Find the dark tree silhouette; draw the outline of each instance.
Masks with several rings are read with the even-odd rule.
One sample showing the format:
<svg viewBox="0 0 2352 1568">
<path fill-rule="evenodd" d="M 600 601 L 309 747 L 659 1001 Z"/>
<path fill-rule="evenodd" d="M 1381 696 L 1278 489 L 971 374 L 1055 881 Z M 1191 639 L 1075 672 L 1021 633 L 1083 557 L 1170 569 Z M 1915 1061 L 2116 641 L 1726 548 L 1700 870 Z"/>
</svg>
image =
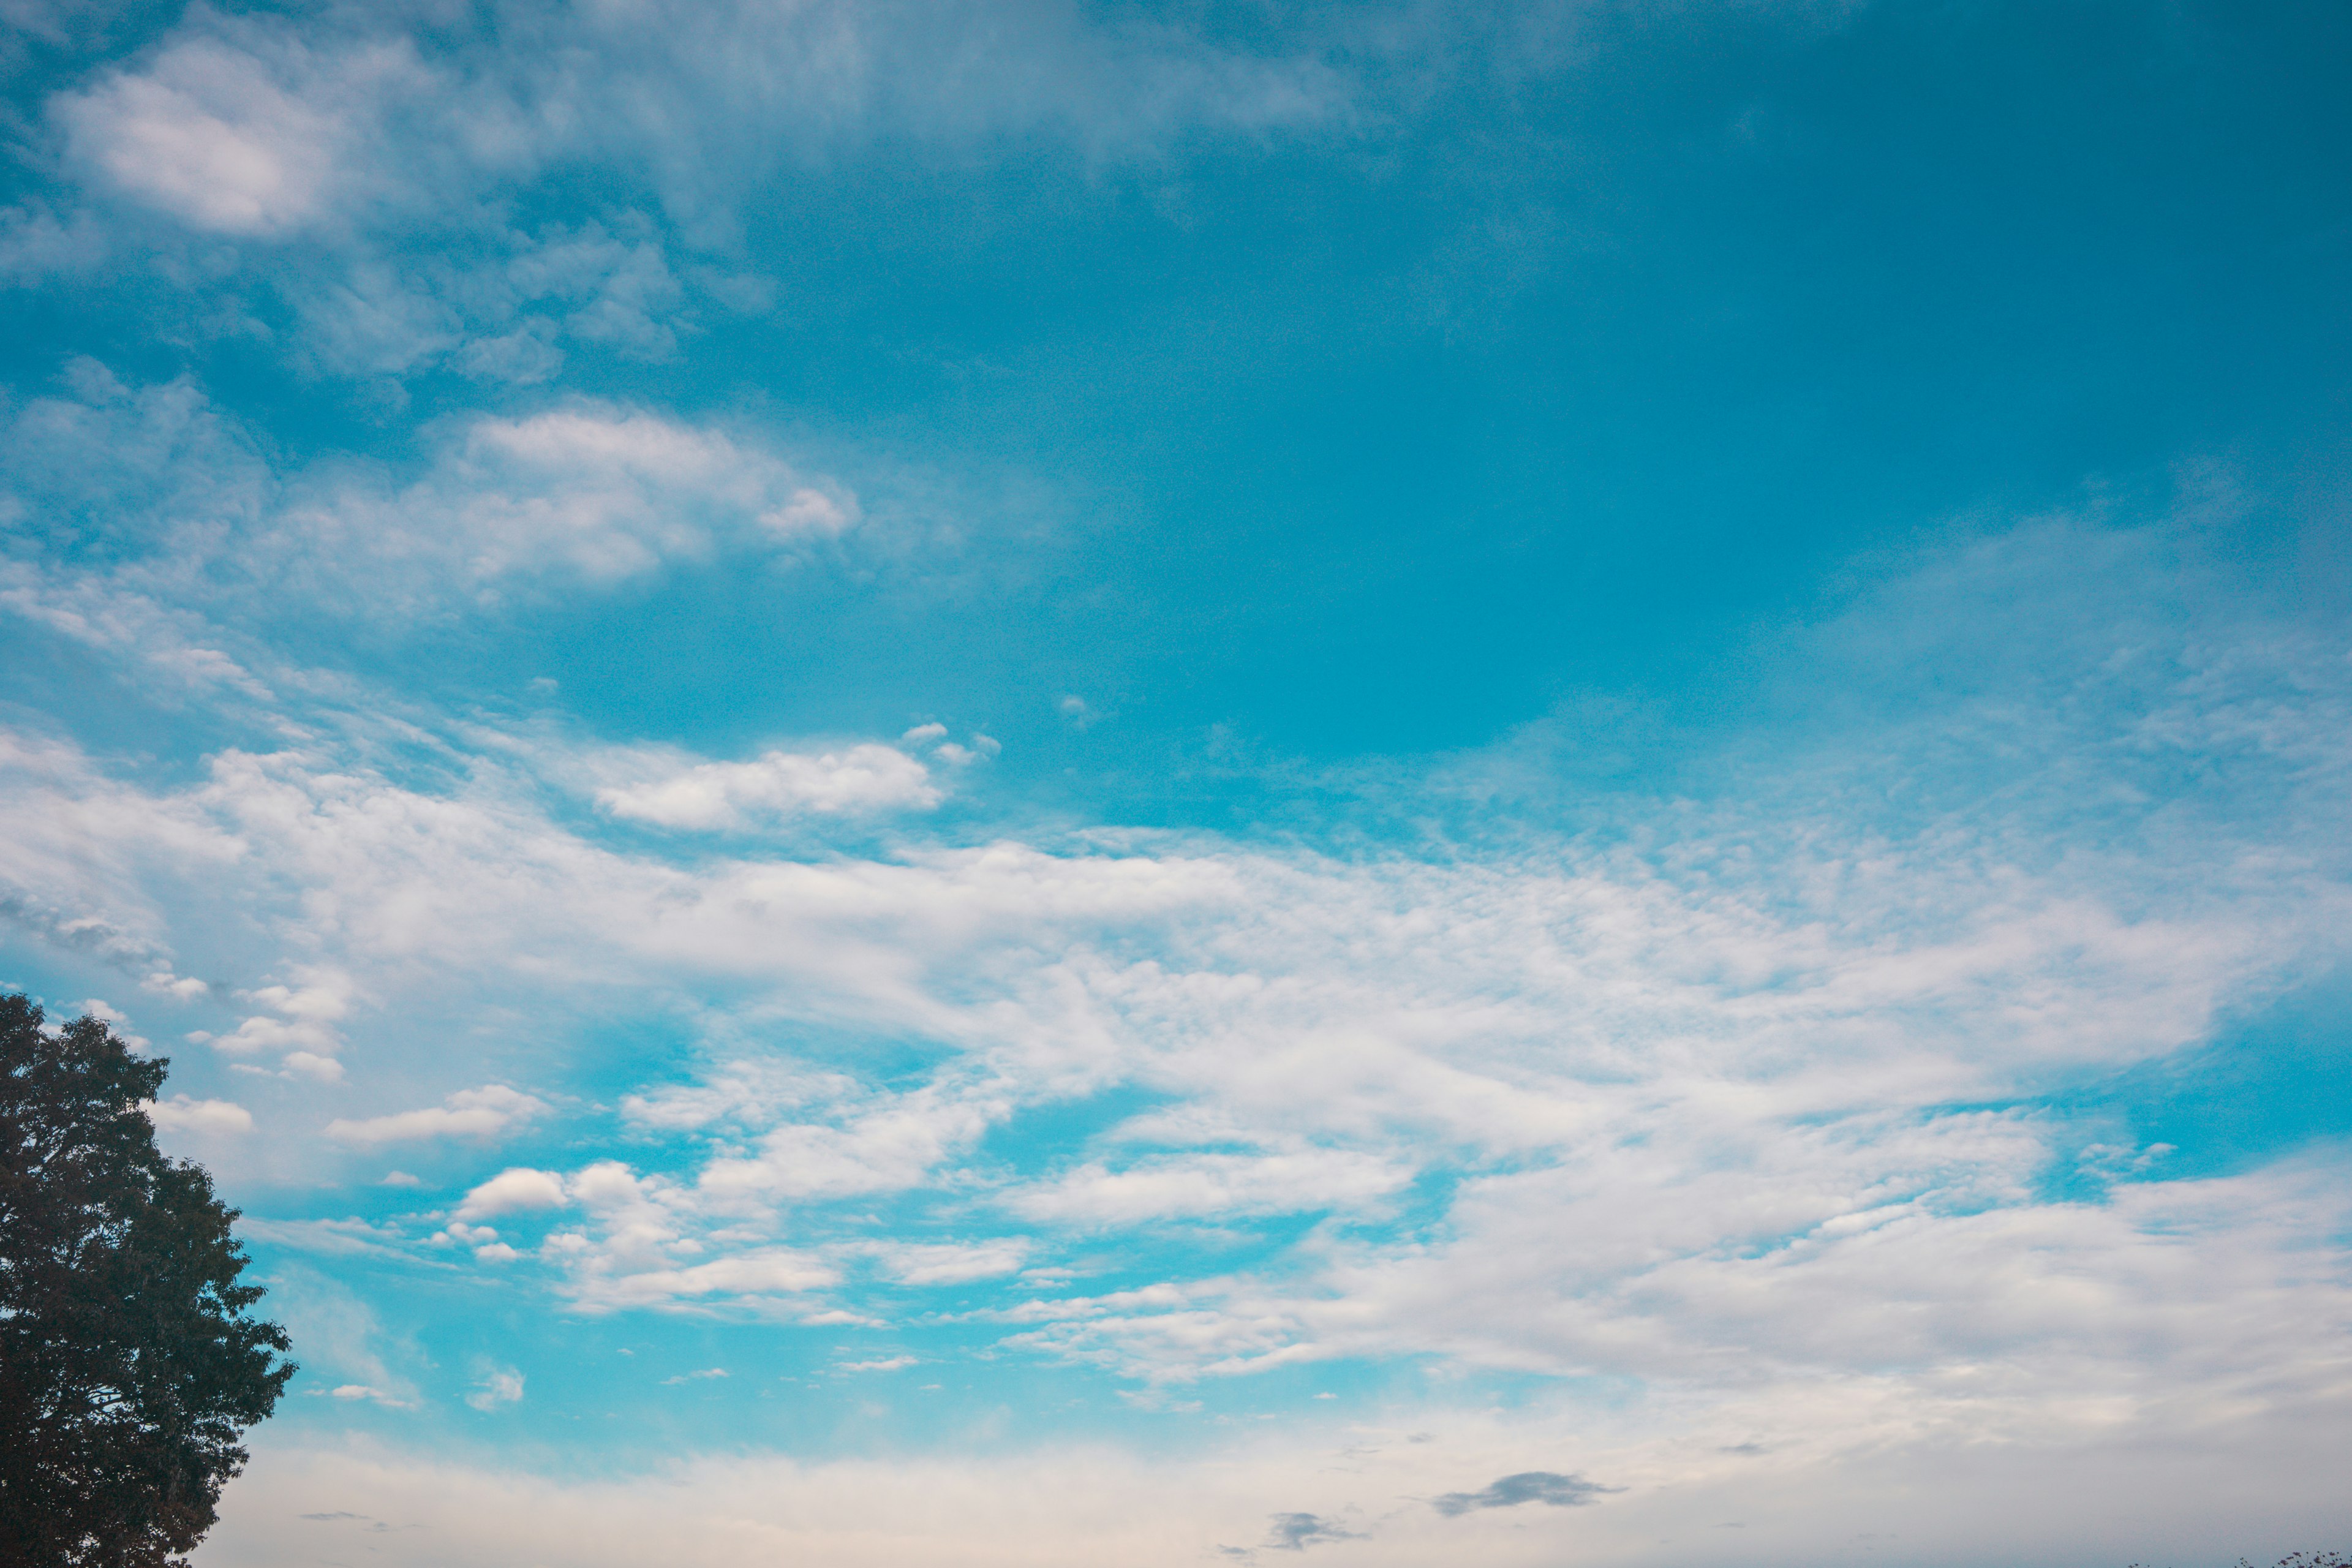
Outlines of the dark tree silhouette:
<svg viewBox="0 0 2352 1568">
<path fill-rule="evenodd" d="M 0 995 L 0 1563 L 29 1568 L 158 1568 L 180 1563 L 214 1522 L 219 1490 L 248 1458 L 236 1439 L 268 1415 L 293 1371 L 284 1331 L 248 1314 L 264 1292 L 236 1280 L 247 1262 L 204 1168 L 161 1154 L 142 1104 L 156 1098 L 169 1063 L 135 1058 L 101 1021 L 85 1016 L 51 1036 L 26 997 Z"/>
</svg>

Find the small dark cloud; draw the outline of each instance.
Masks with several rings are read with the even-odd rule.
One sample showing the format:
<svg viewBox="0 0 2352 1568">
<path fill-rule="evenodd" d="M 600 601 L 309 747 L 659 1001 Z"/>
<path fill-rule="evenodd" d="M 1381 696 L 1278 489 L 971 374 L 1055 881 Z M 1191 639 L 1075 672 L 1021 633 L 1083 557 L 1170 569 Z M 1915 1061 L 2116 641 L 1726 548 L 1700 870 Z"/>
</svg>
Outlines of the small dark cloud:
<svg viewBox="0 0 2352 1568">
<path fill-rule="evenodd" d="M 1265 1547 L 1277 1550 L 1300 1551 L 1310 1545 L 1334 1541 L 1362 1538 L 1357 1533 L 1344 1529 L 1336 1522 L 1312 1513 L 1291 1512 L 1272 1515 Z"/>
<path fill-rule="evenodd" d="M 1583 1506 L 1595 1500 L 1600 1496 L 1623 1489 L 1590 1482 L 1578 1476 L 1533 1470 L 1500 1478 L 1481 1491 L 1448 1493 L 1433 1500 L 1432 1506 L 1442 1514 L 1452 1518 L 1473 1510 L 1517 1506 L 1531 1501 L 1563 1507 Z"/>
<path fill-rule="evenodd" d="M 307 1521 L 327 1521 L 347 1520 L 366 1520 L 372 1517 L 346 1510 L 302 1513 L 299 1517 Z"/>
<path fill-rule="evenodd" d="M 1724 1447 L 1718 1451 L 1727 1454 L 1746 1456 L 1759 1455 L 1767 1451 L 1763 1446 L 1753 1441 Z"/>
</svg>

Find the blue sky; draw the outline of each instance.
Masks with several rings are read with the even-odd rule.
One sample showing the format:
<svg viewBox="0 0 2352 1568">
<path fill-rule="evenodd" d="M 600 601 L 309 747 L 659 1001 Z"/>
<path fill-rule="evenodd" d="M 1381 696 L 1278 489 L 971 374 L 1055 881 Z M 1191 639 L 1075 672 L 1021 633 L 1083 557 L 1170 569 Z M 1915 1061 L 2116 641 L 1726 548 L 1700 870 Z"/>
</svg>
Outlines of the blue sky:
<svg viewBox="0 0 2352 1568">
<path fill-rule="evenodd" d="M 98 1009 L 174 1063 L 162 1135 L 217 1171 L 304 1366 L 198 1562 L 247 1564 L 1000 1563 L 2184 1563 L 2345 1543 L 2333 1458 L 2352 1442 L 2351 922 L 2352 24 L 2339 7 L 1854 3 L 1297 6 L 617 0 L 218 7 L 1 0 L 0 976 L 61 1015 Z"/>
</svg>

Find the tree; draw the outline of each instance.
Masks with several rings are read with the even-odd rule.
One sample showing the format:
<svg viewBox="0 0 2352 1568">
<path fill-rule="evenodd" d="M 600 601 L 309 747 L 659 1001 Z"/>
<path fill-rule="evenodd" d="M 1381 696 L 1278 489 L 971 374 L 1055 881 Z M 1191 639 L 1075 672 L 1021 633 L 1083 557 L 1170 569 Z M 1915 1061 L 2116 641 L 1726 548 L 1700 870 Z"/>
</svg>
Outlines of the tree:
<svg viewBox="0 0 2352 1568">
<path fill-rule="evenodd" d="M 283 1330 L 249 1315 L 264 1291 L 237 1280 L 247 1262 L 204 1168 L 160 1153 L 145 1108 L 163 1084 L 169 1062 L 135 1058 L 102 1021 L 86 1016 L 49 1034 L 41 1010 L 22 995 L 0 995 L 0 1563 L 34 1568 L 161 1568 L 180 1563 L 213 1523 L 221 1488 L 248 1458 L 237 1437 L 269 1415 L 293 1371 Z"/>
</svg>

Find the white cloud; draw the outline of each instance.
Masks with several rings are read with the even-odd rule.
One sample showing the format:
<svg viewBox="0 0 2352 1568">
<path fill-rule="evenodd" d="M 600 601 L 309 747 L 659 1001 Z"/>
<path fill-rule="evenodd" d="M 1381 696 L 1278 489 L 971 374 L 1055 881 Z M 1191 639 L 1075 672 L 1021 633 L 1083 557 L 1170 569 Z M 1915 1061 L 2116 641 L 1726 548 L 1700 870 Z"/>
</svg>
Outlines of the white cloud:
<svg viewBox="0 0 2352 1568">
<path fill-rule="evenodd" d="M 721 1119 L 761 1129 L 772 1125 L 790 1111 L 814 1104 L 838 1102 L 855 1097 L 858 1087 L 856 1080 L 843 1074 L 809 1072 L 782 1063 L 738 1058 L 706 1073 L 693 1085 L 672 1085 L 647 1093 L 625 1095 L 620 1105 L 625 1117 L 640 1126 L 676 1131 L 699 1129 Z"/>
<path fill-rule="evenodd" d="M 919 1090 L 851 1117 L 845 1125 L 791 1123 L 775 1128 L 761 1137 L 755 1154 L 716 1158 L 702 1170 L 700 1191 L 722 1203 L 749 1196 L 805 1198 L 892 1191 L 921 1184 L 943 1161 L 975 1141 L 1003 1107 L 953 1094 Z"/>
<path fill-rule="evenodd" d="M 474 1188 L 467 1194 L 457 1213 L 463 1218 L 473 1219 L 520 1210 L 564 1207 L 571 1200 L 562 1178 L 554 1173 L 520 1166 L 506 1171 Z"/>
<path fill-rule="evenodd" d="M 1033 1247 L 1024 1237 L 1003 1237 L 977 1243 L 891 1243 L 872 1245 L 867 1248 L 885 1275 L 898 1283 L 918 1287 L 952 1285 L 1003 1277 L 1020 1271 Z"/>
<path fill-rule="evenodd" d="M 59 98 L 55 110 L 68 129 L 71 151 L 122 190 L 203 228 L 241 235 L 270 235 L 299 227 L 317 217 L 325 207 L 343 128 L 336 113 L 287 91 L 255 57 L 212 39 L 192 37 L 163 51 L 143 73 L 110 75 L 85 93 Z M 384 50 L 344 58 L 341 87 L 381 70 Z"/>
<path fill-rule="evenodd" d="M 598 790 L 597 802 L 614 816 L 673 827 L 736 829 L 806 814 L 825 816 L 936 807 L 944 796 L 923 763 L 888 745 L 867 743 L 816 753 L 770 751 L 750 763 L 700 763 L 626 785 Z"/>
<path fill-rule="evenodd" d="M 1292 1152 L 1238 1154 L 1199 1153 L 1146 1158 L 1114 1173 L 1098 1163 L 1074 1171 L 1047 1185 L 1019 1192 L 1006 1200 L 1016 1213 L 1049 1223 L 1117 1226 L 1151 1220 L 1288 1213 L 1329 1208 L 1360 1208 L 1394 1194 L 1412 1178 L 1410 1164 L 1347 1151 L 1309 1150 Z"/>
<path fill-rule="evenodd" d="M 297 582 L 364 563 L 365 581 L 332 582 L 336 595 L 364 603 L 392 588 L 395 606 L 428 602 L 436 592 L 487 596 L 525 580 L 546 577 L 603 584 L 648 574 L 667 561 L 709 559 L 723 547 L 769 550 L 835 535 L 857 519 L 856 501 L 845 489 L 803 476 L 782 460 L 720 434 L 630 409 L 583 405 L 517 419 L 481 417 L 466 426 L 420 480 L 391 490 L 362 477 L 313 483 L 276 524 L 272 542 Z"/>
<path fill-rule="evenodd" d="M 134 1051 L 144 1051 L 150 1048 L 152 1042 L 131 1028 L 129 1016 L 101 999 L 90 998 L 82 1003 L 81 1011 L 84 1016 L 97 1018 L 110 1026 L 110 1031 Z"/>
<path fill-rule="evenodd" d="M 836 1283 L 839 1272 L 818 1259 L 789 1248 L 769 1247 L 693 1266 L 591 1276 L 582 1281 L 579 1298 L 583 1306 L 606 1309 L 712 1300 L 752 1300 L 794 1296 Z"/>
<path fill-rule="evenodd" d="M 466 1403 L 477 1411 L 488 1412 L 520 1402 L 524 1396 L 525 1382 L 523 1374 L 511 1367 L 493 1367 L 485 1372 L 474 1390 L 466 1396 Z"/>
<path fill-rule="evenodd" d="M 513 40 L 507 47 L 440 57 L 434 35 L 348 13 L 278 20 L 193 14 L 142 66 L 52 100 L 78 160 L 119 188 L 200 228 L 249 236 L 283 235 L 334 214 L 352 226 L 374 216 L 359 198 L 373 197 L 386 218 L 411 217 L 430 192 L 446 215 L 563 162 L 591 161 L 681 215 L 708 215 L 750 190 L 780 160 L 887 136 L 959 143 L 1009 132 L 1045 132 L 1103 158 L 1147 153 L 1166 136 L 1196 127 L 1250 132 L 1324 123 L 1345 112 L 1345 79 L 1309 54 L 1256 58 L 1164 26 L 1099 26 L 1056 6 L 880 6 L 828 1 L 792 8 L 642 3 L 588 11 L 508 0 L 488 36 Z"/>
<path fill-rule="evenodd" d="M 193 1100 L 182 1093 L 162 1102 L 147 1102 L 143 1108 L 157 1129 L 210 1134 L 240 1134 L 252 1131 L 253 1118 L 247 1109 L 232 1102 L 216 1100 Z"/>
<path fill-rule="evenodd" d="M 628 1155 L 527 1179 L 572 1206 L 537 1249 L 567 1298 L 597 1311 L 639 1307 L 858 1320 L 866 1273 L 914 1281 L 925 1260 L 859 1248 L 894 1237 L 877 1194 L 936 1220 L 1008 1213 L 1061 1230 L 1333 1211 L 1249 1268 L 1140 1292 L 1040 1300 L 1005 1314 L 1014 1348 L 1168 1384 L 1343 1355 L 1668 1381 L 1701 1366 L 1760 1377 L 1887 1377 L 1926 1394 L 1993 1360 L 2101 1399 L 2135 1377 L 2190 1400 L 2252 1375 L 2196 1325 L 2257 1324 L 2248 1356 L 2294 1353 L 2272 1325 L 2334 1321 L 2334 1209 L 2294 1184 L 2122 1182 L 2100 1203 L 2049 1203 L 2040 1173 L 2077 1167 L 2083 1142 L 2060 1113 L 1952 1111 L 1953 1104 L 2030 1102 L 2051 1082 L 2162 1058 L 2335 961 L 2347 929 L 2343 740 L 2352 702 L 2340 650 L 2249 632 L 2222 657 L 2070 667 L 2065 725 L 2026 746 L 2012 706 L 1943 711 L 1937 748 L 2015 772 L 1942 782 L 1969 808 L 1912 816 L 1919 763 L 1792 748 L 1773 774 L 1667 810 L 1602 801 L 1622 829 L 1570 840 L 1529 827 L 1439 856 L 1239 845 L 1210 836 L 1112 834 L 808 858 L 626 850 L 550 801 L 543 743 L 473 731 L 465 767 L 425 786 L 318 740 L 269 755 L 219 752 L 202 782 L 141 792 L 64 748 L 11 741 L 18 773 L 0 861 L 107 914 L 53 918 L 150 972 L 176 930 L 254 929 L 306 960 L 267 1011 L 281 1026 L 313 969 L 397 1007 L 541 1007 L 552 1030 L 675 998 L 709 1035 L 643 1070 L 610 1152 Z M 1114 1089 L 1159 1106 L 1016 1178 L 1024 1117 Z M 2214 735 L 2247 747 L 2232 790 L 2166 794 L 2160 812 L 2115 805 Z M 2034 1359 L 2086 1331 L 2076 1301 L 2117 1302 L 2143 1359 Z M 917 1053 L 890 1078 L 808 1039 L 909 1042 Z M 1405 1226 L 1387 1206 L 1424 1174 L 1429 1210 Z M 2032 574 L 2084 581 L 2062 539 Z M 168 921 L 148 887 L 196 887 Z M 338 1031 L 389 1028 L 354 1008 Z M 681 1085 L 677 1059 L 713 1063 Z"/>
<path fill-rule="evenodd" d="M 367 1256 L 393 1258 L 404 1257 L 407 1237 L 396 1226 L 376 1224 L 359 1218 L 278 1221 L 247 1215 L 237 1223 L 240 1231 L 285 1247 L 324 1256 Z"/>
<path fill-rule="evenodd" d="M 71 366 L 69 395 L 33 399 L 11 415 L 0 450 L 0 530 L 20 539 L 18 557 L 0 563 L 0 608 L 68 639 L 139 662 L 147 679 L 271 702 L 274 686 L 248 667 L 270 659 L 267 636 L 289 594 L 318 612 L 381 619 L 445 616 L 567 586 L 602 587 L 724 554 L 777 557 L 817 549 L 856 526 L 862 512 L 848 488 L 800 468 L 753 438 L 622 406 L 577 401 L 518 417 L 478 416 L 436 427 L 421 461 L 404 474 L 331 457 L 281 475 L 257 442 L 187 381 L 131 388 L 87 359 Z M 102 553 L 59 552 L 63 517 L 109 546 Z M 318 672 L 280 668 L 275 680 L 316 688 Z M 10 525 L 15 510 L 52 521 L 37 531 Z"/>
<path fill-rule="evenodd" d="M 386 1405 L 397 1408 L 410 1407 L 412 1402 L 396 1399 L 386 1393 L 371 1385 L 355 1384 L 340 1384 L 328 1391 L 331 1397 L 347 1403 L 365 1401 Z"/>
<path fill-rule="evenodd" d="M 247 1016 L 227 1036 L 193 1030 L 187 1037 L 232 1057 L 246 1057 L 264 1052 L 281 1052 L 280 1065 L 286 1071 L 326 1082 L 341 1081 L 343 1070 L 337 1058 L 344 1040 L 337 1026 L 350 1013 L 354 991 L 349 977 L 339 971 L 311 967 L 298 972 L 298 985 L 270 984 L 242 994 L 241 999 L 270 1010 Z"/>
<path fill-rule="evenodd" d="M 187 302 L 179 330 L 278 344 L 300 371 L 373 378 L 445 368 L 485 379 L 532 384 L 555 375 L 569 350 L 660 360 L 716 318 L 772 310 L 776 284 L 743 267 L 740 237 L 780 172 L 887 144 L 981 149 L 1012 137 L 1069 147 L 1085 165 L 1157 161 L 1179 138 L 1293 132 L 1352 122 L 1351 89 L 1329 37 L 1263 54 L 1170 23 L 1110 22 L 1055 5 L 877 5 L 868 0 L 579 7 L 500 0 L 478 31 L 418 27 L 413 16 L 369 7 L 273 17 L 194 7 L 147 52 L 48 100 L 65 171 L 80 187 L 0 216 L 0 272 L 28 276 L 121 264 L 152 267 L 173 282 L 149 301 Z M 587 173 L 604 192 L 604 221 L 522 230 L 515 214 L 542 208 L 549 182 Z M 847 514 L 838 495 L 816 486 L 785 496 L 775 515 L 785 529 L 837 528 Z M 268 294 L 291 310 L 293 332 L 264 323 Z"/>
<path fill-rule="evenodd" d="M 1925 1540 L 1963 1562 L 2232 1560 L 2254 1520 L 2278 1542 L 2333 1540 L 2341 1521 L 2331 1466 L 2352 1435 L 2340 1405 L 2217 1413 L 2194 1444 L 2173 1423 L 2117 1420 L 2111 1408 L 2038 1405 L 2016 1384 L 1921 1390 L 1856 1378 L 1764 1384 L 1729 1397 L 1580 1404 L 1540 1400 L 1509 1412 L 1426 1403 L 1404 1425 L 1307 1420 L 1200 1447 L 992 1444 L 981 1455 L 904 1454 L 812 1463 L 771 1456 L 709 1455 L 586 1484 L 383 1446 L 257 1439 L 241 1507 L 226 1514 L 214 1548 L 268 1568 L 315 1558 L 318 1534 L 296 1517 L 317 1499 L 425 1527 L 383 1540 L 379 1554 L 393 1568 L 447 1560 L 558 1560 L 584 1568 L 621 1568 L 653 1557 L 688 1568 L 740 1564 L 751 1548 L 848 1568 L 897 1568 L 907 1562 L 993 1568 L 1013 1560 L 1040 1568 L 1171 1567 L 1217 1560 L 1220 1546 L 1264 1541 L 1269 1515 L 1305 1512 L 1339 1521 L 1362 1538 L 1320 1549 L 1376 1568 L 1466 1561 L 1508 1568 L 1656 1561 L 1661 1539 L 1696 1568 L 1886 1554 Z M 1437 1511 L 1427 1501 L 1534 1470 L 1575 1474 L 1616 1490 L 1584 1509 Z"/>
<path fill-rule="evenodd" d="M 491 1085 L 449 1094 L 442 1105 L 355 1121 L 338 1118 L 327 1124 L 327 1135 L 348 1143 L 371 1146 L 390 1142 L 445 1137 L 492 1138 L 548 1110 L 545 1101 L 504 1086 Z"/>
</svg>

